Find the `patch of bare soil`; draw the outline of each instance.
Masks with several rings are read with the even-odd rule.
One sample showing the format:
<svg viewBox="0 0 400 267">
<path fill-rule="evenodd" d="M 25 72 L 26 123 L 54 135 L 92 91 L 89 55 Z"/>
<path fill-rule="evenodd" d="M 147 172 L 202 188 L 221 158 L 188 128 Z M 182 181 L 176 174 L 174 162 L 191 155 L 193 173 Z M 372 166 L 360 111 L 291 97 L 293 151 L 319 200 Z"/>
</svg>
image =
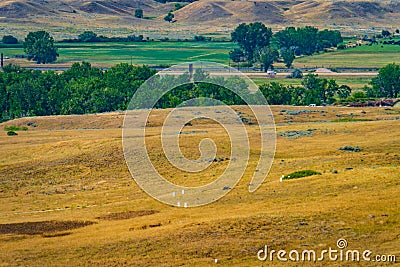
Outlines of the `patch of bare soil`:
<svg viewBox="0 0 400 267">
<path fill-rule="evenodd" d="M 55 232 L 64 231 L 75 229 L 87 226 L 96 223 L 89 221 L 42 221 L 40 222 L 26 222 L 20 223 L 0 224 L 0 234 L 14 234 L 29 235 L 33 235 L 49 233 Z M 61 235 L 67 235 L 65 232 Z"/>
</svg>

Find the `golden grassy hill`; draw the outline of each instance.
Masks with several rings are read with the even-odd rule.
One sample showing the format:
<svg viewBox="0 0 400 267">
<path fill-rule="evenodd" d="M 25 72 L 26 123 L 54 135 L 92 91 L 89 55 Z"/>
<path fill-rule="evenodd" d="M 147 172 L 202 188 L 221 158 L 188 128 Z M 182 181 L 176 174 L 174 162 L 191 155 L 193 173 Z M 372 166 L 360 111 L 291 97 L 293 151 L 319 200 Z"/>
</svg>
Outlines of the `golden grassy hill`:
<svg viewBox="0 0 400 267">
<path fill-rule="evenodd" d="M 277 149 L 271 171 L 258 191 L 250 194 L 246 188 L 256 167 L 258 134 L 256 125 L 247 125 L 250 141 L 255 144 L 251 153 L 248 168 L 238 186 L 222 199 L 207 206 L 195 208 L 175 208 L 157 202 L 141 190 L 132 179 L 124 160 L 121 141 L 123 113 L 116 113 L 74 116 L 60 116 L 25 118 L 0 124 L 1 128 L 11 125 L 23 126 L 32 121 L 37 127 L 30 126 L 28 131 L 19 131 L 17 136 L 7 136 L 4 130 L 0 136 L 0 266 L 263 266 L 256 258 L 257 251 L 267 245 L 272 249 L 300 250 L 336 248 L 336 242 L 340 237 L 347 240 L 349 249 L 372 250 L 374 254 L 386 254 L 400 256 L 400 181 L 400 110 L 395 108 L 298 107 L 284 106 L 271 106 L 277 125 Z M 182 175 L 159 155 L 160 128 L 168 110 L 156 110 L 150 117 L 146 143 L 150 148 L 150 155 L 162 169 L 167 178 L 179 184 L 187 182 L 193 177 Z M 184 154 L 197 155 L 197 139 L 207 137 L 217 141 L 218 151 L 225 154 L 230 142 L 216 124 L 193 123 L 187 128 L 195 134 L 182 135 L 181 146 Z M 317 170 L 322 174 L 299 179 L 279 182 L 281 175 L 305 169 Z M 213 163 L 207 171 L 192 179 L 210 180 L 209 171 L 216 173 L 226 167 L 227 161 Z M 317 266 L 353 266 L 353 262 L 318 262 Z M 363 150 L 359 152 L 339 151 L 345 145 L 358 146 Z M 234 108 L 251 121 L 249 110 L 240 106 Z M 279 262 L 275 259 L 274 266 L 298 266 L 299 263 Z M 379 262 L 370 262 L 367 266 L 386 266 Z M 292 138 L 286 134 L 294 131 L 301 134 Z M 365 266 L 367 262 L 361 262 L 355 266 Z M 264 266 L 269 266 L 272 262 L 264 262 Z"/>
<path fill-rule="evenodd" d="M 32 29 L 44 28 L 51 29 L 57 37 L 66 37 L 86 29 L 91 29 L 103 34 L 114 35 L 140 32 L 153 36 L 159 34 L 169 34 L 173 37 L 186 36 L 202 33 L 210 33 L 226 35 L 239 23 L 261 21 L 276 29 L 291 25 L 299 26 L 306 25 L 314 25 L 319 27 L 336 28 L 355 34 L 359 30 L 364 32 L 372 27 L 378 29 L 382 27 L 394 30 L 400 21 L 400 4 L 395 1 L 365 0 L 350 1 L 346 0 L 336 1 L 314 0 L 296 0 L 292 1 L 272 0 L 239 1 L 235 0 L 201 0 L 187 5 L 183 8 L 174 12 L 176 22 L 172 24 L 165 22 L 163 18 L 169 10 L 173 9 L 174 3 L 161 4 L 153 0 L 117 0 L 113 1 L 97 0 L 89 0 L 81 1 L 73 0 L 53 1 L 31 0 L 1 0 L 0 5 L 0 24 L 4 27 L 3 32 L 8 33 L 22 34 Z M 136 8 L 142 8 L 147 19 L 139 19 L 132 17 Z"/>
</svg>

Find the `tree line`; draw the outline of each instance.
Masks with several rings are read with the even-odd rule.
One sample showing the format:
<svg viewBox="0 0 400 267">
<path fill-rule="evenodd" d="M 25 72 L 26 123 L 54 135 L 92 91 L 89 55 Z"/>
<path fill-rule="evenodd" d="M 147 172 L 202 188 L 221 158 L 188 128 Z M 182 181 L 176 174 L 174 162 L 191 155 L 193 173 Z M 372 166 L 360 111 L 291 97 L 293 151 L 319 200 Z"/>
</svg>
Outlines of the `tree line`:
<svg viewBox="0 0 400 267">
<path fill-rule="evenodd" d="M 13 65 L 5 66 L 3 72 L 0 72 L 0 107 L 1 121 L 28 116 L 37 116 L 67 114 L 80 114 L 105 112 L 126 109 L 134 93 L 147 79 L 154 75 L 155 71 L 146 66 L 134 66 L 122 63 L 106 70 L 93 67 L 87 62 L 73 64 L 71 68 L 60 74 L 53 71 L 42 71 L 26 69 Z M 400 65 L 390 64 L 380 70 L 378 75 L 364 91 L 351 94 L 351 88 L 346 85 L 338 85 L 334 79 L 329 80 L 320 78 L 316 75 L 310 74 L 303 78 L 301 86 L 288 86 L 273 82 L 261 85 L 260 90 L 269 103 L 274 105 L 289 104 L 300 105 L 319 104 L 330 104 L 342 100 L 367 97 L 400 97 Z M 247 92 L 249 87 L 242 80 L 232 77 L 222 82 L 237 90 L 233 92 L 216 84 L 222 83 L 212 79 L 224 79 L 220 77 L 209 78 L 207 73 L 201 70 L 196 70 L 195 76 L 208 77 L 207 83 L 190 83 L 188 72 L 178 77 L 168 75 L 157 80 L 156 88 L 162 88 L 171 84 L 185 83 L 166 94 L 157 102 L 155 108 L 172 108 L 191 98 L 205 97 L 217 99 L 229 105 L 241 105 L 246 103 L 237 95 L 238 91 Z M 148 89 L 145 94 L 160 94 L 156 89 Z M 172 79 L 181 79 L 179 83 Z"/>
<path fill-rule="evenodd" d="M 339 100 L 348 99 L 351 95 L 351 88 L 346 85 L 338 85 L 334 79 L 318 78 L 318 75 L 310 74 L 304 77 L 300 86 L 285 85 L 275 82 L 267 83 L 260 86 L 260 90 L 266 98 L 269 104 L 274 105 L 308 105 L 313 104 L 320 105 L 331 104 Z"/>
<path fill-rule="evenodd" d="M 93 67 L 88 63 L 74 63 L 71 68 L 60 74 L 53 71 L 48 71 L 44 72 L 35 70 L 23 69 L 14 65 L 9 65 L 4 67 L 4 71 L 0 73 L 0 100 L 1 120 L 7 120 L 19 117 L 67 114 L 79 114 L 103 112 L 118 110 L 125 110 L 128 103 L 136 90 L 141 84 L 156 72 L 145 66 L 141 67 L 136 67 L 126 64 L 119 64 L 105 71 Z"/>
<path fill-rule="evenodd" d="M 147 41 L 145 40 L 143 35 L 130 35 L 126 37 L 109 37 L 101 35 L 97 35 L 95 32 L 91 31 L 84 31 L 84 32 L 78 35 L 78 38 L 68 39 L 64 39 L 59 42 L 64 43 L 74 43 L 95 42 L 142 42 Z"/>
<path fill-rule="evenodd" d="M 281 57 L 287 67 L 290 68 L 296 56 L 305 55 L 310 55 L 330 47 L 336 47 L 344 41 L 340 32 L 336 30 L 328 30 L 326 29 L 321 31 L 314 27 L 308 26 L 301 28 L 289 27 L 273 34 L 271 28 L 266 27 L 263 23 L 257 22 L 248 24 L 242 23 L 231 33 L 231 40 L 239 46 L 230 52 L 229 56 L 231 60 L 238 63 L 246 61 L 249 66 L 258 63 L 266 71 Z"/>
<path fill-rule="evenodd" d="M 30 32 L 26 37 L 23 42 L 24 51 L 28 60 L 32 60 L 39 64 L 46 64 L 55 62 L 59 56 L 58 49 L 52 36 L 47 31 L 38 31 L 34 32 Z M 130 35 L 126 37 L 110 37 L 99 35 L 92 31 L 84 31 L 83 33 L 79 34 L 77 38 L 60 40 L 59 43 L 81 43 L 104 42 L 143 42 L 150 41 L 149 37 L 144 38 L 144 35 Z M 14 37 L 10 35 L 4 35 L 2 41 L 5 44 L 10 45 L 19 44 L 18 40 Z M 212 38 L 197 35 L 191 40 L 186 39 L 183 41 L 192 41 L 199 42 L 212 41 Z M 164 38 L 159 41 L 168 41 L 168 38 Z"/>
</svg>

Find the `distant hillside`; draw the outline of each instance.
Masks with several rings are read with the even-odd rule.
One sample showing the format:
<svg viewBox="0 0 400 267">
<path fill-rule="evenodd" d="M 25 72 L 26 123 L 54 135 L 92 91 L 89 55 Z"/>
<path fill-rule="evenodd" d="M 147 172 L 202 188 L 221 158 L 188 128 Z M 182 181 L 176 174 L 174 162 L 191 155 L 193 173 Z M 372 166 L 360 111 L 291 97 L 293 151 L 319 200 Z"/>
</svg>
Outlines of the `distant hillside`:
<svg viewBox="0 0 400 267">
<path fill-rule="evenodd" d="M 154 0 L 86 0 L 82 1 L 76 0 L 49 1 L 43 0 L 0 0 L 0 25 L 4 28 L 0 30 L 0 34 L 13 33 L 22 35 L 31 29 L 42 28 L 50 29 L 59 37 L 71 36 L 84 29 L 93 29 L 100 33 L 111 34 L 131 33 L 137 31 L 150 35 L 167 34 L 174 36 L 184 36 L 196 34 L 213 33 L 219 35 L 228 35 L 230 30 L 235 27 L 238 23 L 245 22 L 261 21 L 276 29 L 291 25 L 295 26 L 312 25 L 329 28 L 336 28 L 351 32 L 362 30 L 385 28 L 394 29 L 400 24 L 400 5 L 397 1 L 369 0 L 341 0 L 337 1 L 317 0 L 294 0 L 290 1 L 276 0 L 260 0 L 252 1 L 230 0 L 201 0 L 188 4 L 180 10 L 175 11 L 175 23 L 166 23 L 163 18 L 169 11 L 174 9 L 174 3 L 160 3 Z M 146 19 L 138 19 L 133 17 L 134 11 L 139 8 L 143 9 Z"/>
<path fill-rule="evenodd" d="M 193 3 L 180 10 L 175 12 L 177 21 L 207 22 L 217 21 L 225 23 L 247 21 L 262 21 L 266 23 L 279 25 L 287 23 L 294 24 L 298 23 L 335 24 L 343 24 L 356 23 L 368 25 L 372 23 L 383 24 L 389 25 L 400 19 L 400 3 L 385 1 L 352 1 L 348 0 L 336 1 L 316 0 L 272 1 L 238 1 L 201 1 Z"/>
<path fill-rule="evenodd" d="M 124 16 L 131 16 L 134 12 L 135 9 L 139 8 L 154 15 L 164 13 L 171 8 L 171 4 L 162 4 L 152 0 L 119 0 L 115 1 L 99 0 L 82 0 L 84 1 L 74 0 L 48 1 L 43 0 L 2 0 L 0 3 L 0 13 L 2 17 L 14 19 L 20 19 L 24 16 L 46 15 L 50 17 L 67 13 L 86 14 L 84 13 L 93 14 L 115 15 Z"/>
</svg>

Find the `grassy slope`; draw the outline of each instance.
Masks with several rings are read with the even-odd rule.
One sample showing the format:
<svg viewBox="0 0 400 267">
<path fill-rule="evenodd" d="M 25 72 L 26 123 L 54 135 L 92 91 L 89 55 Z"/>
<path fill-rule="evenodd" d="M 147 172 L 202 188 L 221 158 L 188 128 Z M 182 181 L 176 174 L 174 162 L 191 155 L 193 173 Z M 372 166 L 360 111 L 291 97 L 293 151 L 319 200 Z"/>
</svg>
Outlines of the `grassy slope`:
<svg viewBox="0 0 400 267">
<path fill-rule="evenodd" d="M 257 250 L 267 244 L 276 249 L 319 249 L 336 246 L 336 240 L 345 236 L 351 249 L 370 249 L 375 253 L 400 255 L 399 231 L 400 213 L 399 180 L 399 121 L 384 121 L 375 119 L 394 118 L 400 116 L 399 109 L 364 108 L 366 114 L 359 108 L 325 107 L 326 114 L 319 112 L 294 116 L 286 115 L 283 109 L 312 109 L 320 112 L 320 108 L 289 107 L 277 106 L 273 108 L 278 131 L 315 129 L 314 136 L 295 139 L 278 138 L 276 156 L 271 172 L 260 189 L 251 195 L 247 191 L 246 186 L 254 170 L 255 150 L 248 170 L 238 186 L 223 199 L 206 207 L 187 209 L 177 209 L 158 203 L 142 192 L 132 180 L 123 159 L 121 137 L 122 114 L 113 114 L 19 119 L 0 125 L 25 125 L 27 121 L 35 121 L 38 127 L 9 138 L 1 132 L 0 170 L 1 194 L 0 223 L 8 223 L 49 220 L 90 220 L 98 223 L 81 229 L 69 230 L 67 235 L 49 238 L 41 235 L 0 235 L 0 265 L 101 265 L 172 266 L 180 265 L 210 266 L 216 257 L 222 266 L 257 266 L 261 264 L 256 259 Z M 155 214 L 123 220 L 107 220 L 95 218 L 114 212 L 138 211 L 139 210 L 156 210 L 161 212 Z M 279 183 L 279 176 L 303 169 L 312 169 L 322 172 L 322 176 L 315 176 Z M 148 139 L 151 147 L 157 144 L 157 134 L 166 111 L 156 111 L 150 120 L 155 137 Z M 222 140 L 217 144 L 227 148 L 227 139 L 213 130 L 217 125 L 194 125 L 191 130 L 207 130 L 211 137 Z M 336 113 L 343 117 L 370 118 L 371 122 L 332 123 L 328 122 L 337 118 Z M 181 140 L 184 153 L 197 153 L 193 145 L 193 136 L 187 135 Z M 359 153 L 340 152 L 338 148 L 345 145 L 358 145 L 364 150 Z M 254 127 L 248 127 L 252 142 L 256 145 L 258 139 Z M 225 163 L 214 163 L 209 171 L 216 172 Z M 184 176 L 173 175 L 175 182 L 183 182 Z M 164 171 L 174 174 L 171 167 L 163 163 Z M 241 112 L 248 112 L 243 107 L 237 107 Z M 338 175 L 330 172 L 334 169 L 338 170 Z M 341 262 L 329 264 L 340 266 Z M 288 124 L 289 121 L 303 123 Z M 289 262 L 281 266 L 292 266 Z M 210 179 L 205 174 L 202 179 Z M 227 153 L 222 147 L 221 153 Z"/>
<path fill-rule="evenodd" d="M 167 34 L 171 37 L 190 37 L 194 34 L 229 35 L 229 31 L 242 22 L 248 22 L 261 21 L 275 29 L 280 29 L 290 25 L 296 26 L 315 25 L 326 28 L 340 29 L 347 33 L 362 35 L 379 32 L 383 28 L 389 28 L 392 32 L 399 23 L 399 9 L 395 1 L 368 0 L 358 1 L 351 0 L 337 1 L 310 0 L 302 1 L 274 1 L 270 0 L 254 1 L 213 1 L 203 0 L 190 4 L 174 13 L 177 21 L 173 24 L 164 22 L 163 18 L 173 7 L 173 3 L 165 4 L 144 0 L 139 1 L 119 0 L 112 1 L 102 0 L 73 1 L 67 0 L 47 2 L 21 0 L 0 2 L 1 23 L 0 34 L 17 34 L 21 37 L 29 31 L 41 29 L 52 30 L 57 37 L 74 36 L 77 32 L 88 29 L 95 30 L 100 34 L 119 34 L 140 33 L 153 37 L 161 34 Z M 143 8 L 145 16 L 151 16 L 151 20 L 133 18 L 135 8 Z M 72 13 L 73 9 L 77 13 Z"/>
</svg>

